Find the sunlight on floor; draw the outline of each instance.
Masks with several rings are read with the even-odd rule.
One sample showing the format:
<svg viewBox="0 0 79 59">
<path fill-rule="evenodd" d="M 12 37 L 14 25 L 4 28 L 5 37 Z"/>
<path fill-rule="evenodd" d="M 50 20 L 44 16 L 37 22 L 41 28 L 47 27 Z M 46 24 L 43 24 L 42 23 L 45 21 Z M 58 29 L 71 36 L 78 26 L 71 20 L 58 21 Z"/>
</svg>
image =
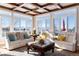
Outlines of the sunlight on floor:
<svg viewBox="0 0 79 59">
<path fill-rule="evenodd" d="M 0 53 L 8 53 L 11 52 L 5 49 L 0 48 Z"/>
<path fill-rule="evenodd" d="M 64 50 L 60 48 L 59 49 L 55 49 L 60 52 Z"/>
</svg>

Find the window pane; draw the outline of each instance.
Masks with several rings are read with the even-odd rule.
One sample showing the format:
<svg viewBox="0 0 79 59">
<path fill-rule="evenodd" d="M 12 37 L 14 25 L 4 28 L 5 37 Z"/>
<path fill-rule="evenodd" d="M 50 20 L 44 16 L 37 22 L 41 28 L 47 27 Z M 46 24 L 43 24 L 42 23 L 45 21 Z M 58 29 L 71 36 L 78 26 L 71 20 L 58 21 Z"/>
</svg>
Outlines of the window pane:
<svg viewBox="0 0 79 59">
<path fill-rule="evenodd" d="M 60 29 L 60 19 L 58 17 L 54 17 L 54 30 L 55 34 L 59 33 Z"/>
<path fill-rule="evenodd" d="M 11 18 L 6 16 L 2 16 L 2 33 L 3 31 L 2 36 L 5 36 L 5 33 L 10 31 L 10 24 Z"/>
<path fill-rule="evenodd" d="M 20 18 L 14 18 L 14 31 L 19 31 L 20 29 Z"/>
<path fill-rule="evenodd" d="M 2 15 L 6 15 L 11 16 L 11 12 L 4 10 L 0 10 L 0 14 Z"/>
<path fill-rule="evenodd" d="M 26 18 L 26 31 L 27 31 L 31 32 L 32 28 L 32 18 Z"/>
<path fill-rule="evenodd" d="M 46 15 L 42 16 L 40 16 L 36 18 L 37 20 L 37 27 L 38 33 L 45 31 L 50 31 L 50 16 L 48 15 L 44 16 Z"/>
<path fill-rule="evenodd" d="M 76 16 L 76 8 L 72 9 L 67 9 L 60 12 L 58 12 L 54 13 L 54 29 L 55 33 L 58 33 L 64 31 L 62 30 L 67 31 L 68 29 L 68 32 L 75 32 L 75 28 Z"/>
<path fill-rule="evenodd" d="M 68 17 L 68 31 L 71 32 L 75 32 L 75 27 L 76 23 L 75 25 L 76 21 L 76 16 L 75 15 L 71 15 L 69 16 Z"/>
</svg>

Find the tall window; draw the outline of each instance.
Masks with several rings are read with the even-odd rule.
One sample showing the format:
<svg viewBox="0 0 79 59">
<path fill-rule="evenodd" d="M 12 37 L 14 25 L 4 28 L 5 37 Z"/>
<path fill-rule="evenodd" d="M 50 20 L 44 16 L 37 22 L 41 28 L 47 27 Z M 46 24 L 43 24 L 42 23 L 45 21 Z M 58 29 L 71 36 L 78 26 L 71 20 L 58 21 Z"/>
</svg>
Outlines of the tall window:
<svg viewBox="0 0 79 59">
<path fill-rule="evenodd" d="M 14 24 L 14 30 L 17 31 L 26 31 L 31 32 L 32 28 L 32 17 L 31 16 L 27 16 L 18 14 L 14 14 L 14 21 L 15 19 Z M 16 16 L 17 16 L 17 17 L 16 18 Z M 19 16 L 21 17 L 18 17 Z"/>
<path fill-rule="evenodd" d="M 56 34 L 60 32 L 60 21 L 59 17 L 56 17 L 55 15 L 54 20 L 54 28 L 55 32 L 54 30 L 55 34 Z"/>
<path fill-rule="evenodd" d="M 2 16 L 2 29 L 3 35 L 4 37 L 5 33 L 10 31 L 10 24 L 11 18 L 6 16 Z"/>
<path fill-rule="evenodd" d="M 14 31 L 19 31 L 21 26 L 20 25 L 20 18 L 14 18 Z"/>
<path fill-rule="evenodd" d="M 37 20 L 37 29 L 39 33 L 45 31 L 50 31 L 50 16 L 48 15 L 44 16 L 46 15 L 42 16 L 40 16 L 36 18 Z"/>
<path fill-rule="evenodd" d="M 21 21 L 21 30 L 25 30 L 26 28 L 26 19 L 22 18 Z"/>
<path fill-rule="evenodd" d="M 31 32 L 32 28 L 32 18 L 26 18 L 26 30 Z"/>
<path fill-rule="evenodd" d="M 75 31 L 76 23 L 75 25 L 76 21 L 76 16 L 75 15 L 72 15 L 68 16 L 68 32 L 75 32 Z"/>
<path fill-rule="evenodd" d="M 75 25 L 76 21 L 76 9 L 69 9 L 65 10 L 61 12 L 55 13 L 54 20 L 54 32 L 57 33 L 64 31 L 65 31 L 68 32 L 66 31 L 71 32 L 75 32 L 76 23 Z"/>
</svg>

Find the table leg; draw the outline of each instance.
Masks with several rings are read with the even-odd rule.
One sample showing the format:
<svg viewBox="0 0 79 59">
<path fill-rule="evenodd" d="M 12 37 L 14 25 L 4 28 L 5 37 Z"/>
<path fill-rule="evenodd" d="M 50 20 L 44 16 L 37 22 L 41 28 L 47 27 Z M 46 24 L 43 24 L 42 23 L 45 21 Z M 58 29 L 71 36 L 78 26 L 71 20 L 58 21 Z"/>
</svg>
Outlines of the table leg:
<svg viewBox="0 0 79 59">
<path fill-rule="evenodd" d="M 34 42 L 36 39 L 36 37 L 34 37 Z"/>
<path fill-rule="evenodd" d="M 41 52 L 40 55 L 43 56 L 46 54 L 43 52 Z"/>
<path fill-rule="evenodd" d="M 54 48 L 52 48 L 52 54 L 54 52 Z"/>
<path fill-rule="evenodd" d="M 30 49 L 28 45 L 29 44 L 26 44 L 27 48 L 27 52 L 29 55 L 29 49 Z"/>
<path fill-rule="evenodd" d="M 52 52 L 54 52 L 54 47 L 55 43 L 54 45 L 53 43 Z"/>
</svg>

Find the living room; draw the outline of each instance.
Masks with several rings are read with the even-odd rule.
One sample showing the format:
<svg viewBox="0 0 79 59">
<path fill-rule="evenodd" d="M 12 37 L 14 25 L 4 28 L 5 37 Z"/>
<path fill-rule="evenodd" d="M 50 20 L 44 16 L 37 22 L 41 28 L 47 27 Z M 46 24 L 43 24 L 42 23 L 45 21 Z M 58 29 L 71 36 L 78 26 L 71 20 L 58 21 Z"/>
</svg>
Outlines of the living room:
<svg viewBox="0 0 79 59">
<path fill-rule="evenodd" d="M 79 17 L 79 3 L 0 3 L 0 53 L 1 53 L 0 55 L 7 56 L 11 56 L 9 55 L 16 56 L 20 56 L 18 55 L 27 56 L 38 56 L 42 55 L 47 56 L 70 56 L 68 55 L 72 56 L 74 55 L 78 56 L 79 54 L 79 48 L 78 50 L 79 44 L 79 38 L 78 40 L 79 36 L 78 37 L 79 33 L 79 19 L 78 21 Z M 48 40 L 50 41 L 52 42 L 48 42 Z"/>
</svg>

